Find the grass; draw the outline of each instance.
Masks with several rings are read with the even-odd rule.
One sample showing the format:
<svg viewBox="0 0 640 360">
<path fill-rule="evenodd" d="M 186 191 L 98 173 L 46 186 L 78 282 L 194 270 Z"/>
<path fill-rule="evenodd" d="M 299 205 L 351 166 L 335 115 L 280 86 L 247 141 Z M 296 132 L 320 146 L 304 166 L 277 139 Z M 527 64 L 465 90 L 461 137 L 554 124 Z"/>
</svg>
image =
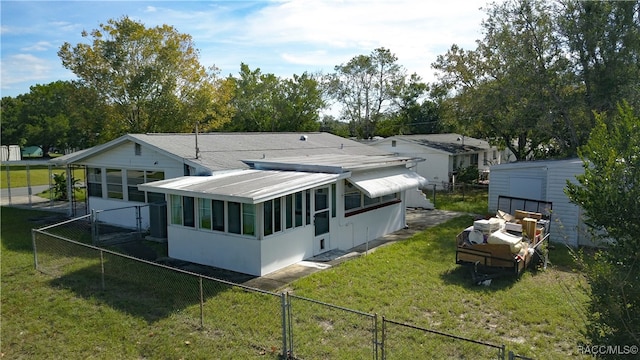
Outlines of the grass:
<svg viewBox="0 0 640 360">
<path fill-rule="evenodd" d="M 280 298 L 205 281 L 204 328 L 199 325 L 198 283 L 191 277 L 129 263 L 105 255 L 105 268 L 110 270 L 104 291 L 100 286 L 100 264 L 98 255 L 71 249 L 42 249 L 42 262 L 59 251 L 74 255 L 58 266 L 44 264 L 46 268 L 60 271 L 56 277 L 34 270 L 30 229 L 54 220 L 49 213 L 3 207 L 1 243 L 2 327 L 0 356 L 13 359 L 33 359 L 190 358 L 276 358 L 281 347 Z M 457 232 L 472 221 L 473 216 L 462 216 L 403 241 L 298 280 L 288 286 L 293 294 L 368 313 L 383 315 L 388 319 L 500 345 L 521 355 L 544 359 L 575 357 L 585 324 L 585 283 L 581 275 L 572 271 L 570 259 L 560 248 L 551 251 L 552 268 L 542 272 L 527 272 L 519 279 L 498 279 L 488 287 L 472 286 L 467 270 L 454 263 L 454 239 Z M 362 358 L 371 348 L 370 334 L 366 330 L 366 317 L 317 305 L 293 298 L 295 352 L 305 358 Z M 482 358 L 482 348 L 390 325 L 387 347 L 389 358 Z"/>
<path fill-rule="evenodd" d="M 425 328 L 499 345 L 503 344 L 517 354 L 538 359 L 555 359 L 576 356 L 578 342 L 584 339 L 582 333 L 585 328 L 586 283 L 581 275 L 571 271 L 571 263 L 565 249 L 551 250 L 551 260 L 558 253 L 558 261 L 546 271 L 537 272 L 527 271 L 518 279 L 508 278 L 496 279 L 489 287 L 472 285 L 468 269 L 455 264 L 455 234 L 474 220 L 472 216 L 463 216 L 416 235 L 407 241 L 378 249 L 374 253 L 309 276 L 292 284 L 293 293 L 368 313 L 384 314 L 387 318 Z M 427 355 L 431 358 L 462 357 L 470 354 L 446 353 L 445 339 L 433 339 L 438 350 Z M 405 348 L 388 350 L 402 353 Z"/>
<path fill-rule="evenodd" d="M 454 211 L 473 214 L 485 215 L 488 211 L 488 192 L 486 188 L 484 189 L 467 189 L 464 193 L 458 190 L 454 192 L 444 191 L 437 191 L 435 197 L 435 205 L 437 209 Z M 434 200 L 433 193 L 428 193 L 427 196 L 433 202 Z"/>
<path fill-rule="evenodd" d="M 7 166 L 2 163 L 0 174 L 0 188 L 8 188 L 9 182 L 12 188 L 23 187 L 28 186 L 26 166 L 22 165 L 10 165 L 9 168 L 10 173 L 8 182 L 7 177 Z M 49 185 L 50 181 L 49 176 L 49 171 L 47 166 L 39 165 L 29 166 L 29 181 L 31 186 L 45 185 Z M 84 181 L 84 171 L 74 171 L 73 176 L 82 181 Z M 56 168 L 52 168 L 52 174 L 64 174 L 66 169 Z M 53 181 L 51 178 L 51 183 L 53 186 Z"/>
</svg>

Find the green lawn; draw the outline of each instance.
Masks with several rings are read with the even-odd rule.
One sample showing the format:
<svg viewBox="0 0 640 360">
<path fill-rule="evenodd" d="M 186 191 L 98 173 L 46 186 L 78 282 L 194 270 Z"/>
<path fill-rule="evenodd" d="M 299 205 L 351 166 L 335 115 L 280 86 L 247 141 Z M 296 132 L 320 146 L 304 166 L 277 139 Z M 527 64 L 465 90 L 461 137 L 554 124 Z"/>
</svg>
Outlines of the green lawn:
<svg viewBox="0 0 640 360">
<path fill-rule="evenodd" d="M 47 166 L 37 165 L 29 166 L 29 181 L 31 186 L 44 185 L 49 185 L 50 182 L 49 177 L 49 171 Z M 9 179 L 12 188 L 22 187 L 26 187 L 28 183 L 27 180 L 27 175 L 26 166 L 22 165 L 9 165 L 10 172 Z M 9 183 L 7 180 L 7 166 L 4 163 L 0 168 L 0 188 L 8 188 Z M 81 181 L 84 181 L 84 172 L 80 170 L 75 170 L 73 176 Z M 52 168 L 52 173 L 59 174 L 64 174 L 66 169 L 60 168 L 56 168 Z M 53 179 L 51 179 L 51 184 L 53 184 Z"/>
<path fill-rule="evenodd" d="M 1 295 L 2 313 L 1 353 L 10 359 L 54 358 L 77 359 L 146 358 L 150 359 L 209 358 L 276 358 L 279 350 L 279 298 L 225 287 L 206 290 L 205 329 L 199 329 L 199 308 L 197 300 L 189 296 L 198 285 L 166 272 L 119 265 L 125 275 L 117 281 L 109 280 L 110 291 L 101 291 L 95 276 L 99 261 L 94 257 L 78 254 L 73 266 L 73 272 L 60 277 L 53 277 L 34 270 L 30 228 L 42 226 L 51 214 L 2 207 Z M 454 263 L 454 236 L 474 219 L 470 216 L 462 216 L 401 242 L 378 249 L 374 252 L 296 281 L 288 287 L 293 294 L 368 313 L 376 313 L 389 319 L 502 346 L 518 354 L 539 359 L 575 358 L 585 325 L 586 283 L 581 275 L 573 272 L 565 250 L 551 250 L 552 267 L 542 272 L 527 272 L 519 279 L 499 279 L 486 287 L 471 284 L 468 270 Z M 302 358 L 350 358 L 354 342 L 371 345 L 360 329 L 341 324 L 338 317 L 329 322 L 322 322 L 320 330 L 295 332 L 295 343 L 317 347 L 299 348 L 298 354 L 311 354 Z M 390 358 L 405 358 L 411 354 L 415 358 L 479 358 L 476 347 L 467 347 L 438 338 L 391 329 L 387 342 Z M 321 318 L 328 309 L 300 308 L 298 300 L 293 307 L 299 316 L 312 320 Z M 329 332 L 339 330 L 338 335 L 327 342 Z M 107 264 L 117 264 L 116 260 L 107 258 Z M 244 330 L 246 324 L 255 324 L 250 330 Z M 333 316 L 347 317 L 345 311 Z"/>
</svg>

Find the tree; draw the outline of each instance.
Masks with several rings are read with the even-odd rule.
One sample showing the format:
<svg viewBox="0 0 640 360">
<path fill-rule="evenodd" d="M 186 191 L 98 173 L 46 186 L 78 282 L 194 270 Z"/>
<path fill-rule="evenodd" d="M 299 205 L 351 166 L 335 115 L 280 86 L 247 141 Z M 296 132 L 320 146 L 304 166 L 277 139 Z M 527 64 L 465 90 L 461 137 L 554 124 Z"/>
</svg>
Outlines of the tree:
<svg viewBox="0 0 640 360">
<path fill-rule="evenodd" d="M 360 55 L 353 58 L 346 64 L 342 64 L 335 67 L 335 73 L 329 75 L 326 84 L 329 96 L 342 105 L 342 115 L 343 119 L 350 121 L 357 132 L 358 137 L 369 138 L 374 135 L 377 123 L 394 111 L 395 100 L 405 80 L 404 68 L 397 64 L 397 57 L 386 48 L 378 48 L 368 56 Z"/>
<path fill-rule="evenodd" d="M 14 145 L 25 146 L 28 141 L 24 136 L 24 123 L 20 119 L 20 112 L 21 114 L 23 104 L 19 97 L 15 98 L 11 97 L 2 97 L 0 104 L 0 112 L 3 120 L 0 123 L 0 142 L 5 145 Z"/>
<path fill-rule="evenodd" d="M 583 89 L 571 69 L 567 54 L 561 40 L 557 35 L 557 22 L 554 15 L 558 10 L 554 3 L 540 1 L 516 0 L 493 5 L 487 9 L 488 17 L 482 24 L 485 36 L 474 51 L 466 51 L 455 45 L 443 56 L 439 56 L 433 67 L 440 71 L 438 87 L 453 95 L 444 101 L 443 109 L 451 122 L 463 133 L 491 139 L 493 143 L 509 148 L 518 160 L 523 160 L 537 154 L 564 156 L 575 154 L 579 145 L 585 140 L 591 125 L 580 101 Z"/>
<path fill-rule="evenodd" d="M 205 69 L 198 61 L 198 53 L 189 35 L 178 33 L 173 27 L 166 25 L 150 28 L 125 16 L 117 20 L 112 19 L 90 33 L 82 32 L 83 37 L 92 37 L 92 44 L 80 43 L 73 47 L 65 42 L 58 52 L 64 66 L 74 72 L 87 86 L 96 90 L 115 111 L 106 127 L 112 138 L 128 132 L 139 132 L 193 131 L 197 121 L 203 128 L 212 129 L 229 120 L 230 110 L 221 103 L 231 96 L 223 92 L 231 89 L 218 81 L 216 67 Z"/>
<path fill-rule="evenodd" d="M 62 81 L 57 81 L 49 84 L 32 86 L 29 93 L 22 94 L 15 98 L 6 97 L 2 99 L 2 143 L 25 145 L 40 145 L 45 152 L 54 147 L 61 149 L 74 148 L 86 148 L 100 143 L 105 120 L 108 116 L 109 109 L 91 88 L 87 88 L 76 82 Z"/>
<path fill-rule="evenodd" d="M 244 62 L 241 66 L 239 78 L 229 77 L 227 81 L 234 86 L 234 96 L 231 102 L 235 110 L 235 114 L 232 119 L 224 128 L 229 131 L 267 131 L 271 132 L 286 131 L 317 131 L 319 127 L 319 110 L 325 106 L 318 83 L 313 77 L 306 73 L 299 75 L 295 75 L 290 79 L 281 79 L 272 74 L 262 74 L 259 68 L 252 71 Z"/>
<path fill-rule="evenodd" d="M 440 117 L 438 104 L 429 99 L 425 99 L 425 95 L 429 93 L 429 86 L 422 82 L 421 78 L 416 74 L 412 74 L 407 83 L 402 88 L 398 98 L 396 101 L 398 109 L 395 118 L 399 128 L 391 135 L 402 134 L 426 134 L 437 133 L 440 129 Z"/>
<path fill-rule="evenodd" d="M 640 90 L 638 86 L 640 82 L 640 1 L 586 1 L 564 0 L 562 14 L 559 18 L 559 31 L 566 40 L 575 60 L 574 65 L 575 72 L 579 74 L 585 87 L 585 100 L 589 109 L 598 112 L 615 112 L 617 103 L 625 98 L 634 108 L 640 107 Z"/>
<path fill-rule="evenodd" d="M 587 260 L 584 255 L 577 257 L 591 286 L 590 321 L 587 333 L 593 344 L 615 344 L 640 345 L 640 245 L 640 215 L 634 210 L 640 208 L 640 119 L 627 102 L 618 105 L 617 114 L 609 118 L 602 114 L 596 115 L 596 124 L 591 133 L 588 142 L 580 149 L 579 154 L 584 164 L 584 174 L 577 176 L 577 183 L 567 182 L 566 192 L 571 201 L 583 209 L 586 223 L 593 237 L 604 249 L 598 250 L 594 260 Z"/>
</svg>

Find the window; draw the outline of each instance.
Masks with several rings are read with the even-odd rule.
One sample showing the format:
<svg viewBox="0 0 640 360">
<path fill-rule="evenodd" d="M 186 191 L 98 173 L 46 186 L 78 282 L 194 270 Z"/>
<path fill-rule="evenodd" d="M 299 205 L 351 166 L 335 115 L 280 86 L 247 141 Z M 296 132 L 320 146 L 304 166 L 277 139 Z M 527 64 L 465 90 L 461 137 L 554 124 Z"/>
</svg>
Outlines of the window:
<svg viewBox="0 0 640 360">
<path fill-rule="evenodd" d="M 194 198 L 185 196 L 183 198 L 183 225 L 190 227 L 195 227 L 195 219 Z"/>
<path fill-rule="evenodd" d="M 228 232 L 237 234 L 241 234 L 241 207 L 240 203 L 234 202 L 228 202 L 228 218 L 229 216 Z"/>
<path fill-rule="evenodd" d="M 361 212 L 375 209 L 399 202 L 399 193 L 394 193 L 375 198 L 371 198 L 366 195 L 349 182 L 345 180 L 345 203 L 344 203 L 346 215 L 347 216 L 353 215 Z"/>
<path fill-rule="evenodd" d="M 228 227 L 228 232 L 238 234 L 251 235 L 255 235 L 255 205 L 251 204 L 243 204 L 235 202 L 228 202 L 228 216 L 229 220 Z"/>
<path fill-rule="evenodd" d="M 295 194 L 295 227 L 298 227 L 303 225 L 303 199 L 302 192 L 299 192 Z"/>
<path fill-rule="evenodd" d="M 332 184 L 331 187 L 331 211 L 331 217 L 334 218 L 336 217 L 337 210 L 336 209 L 336 184 Z"/>
<path fill-rule="evenodd" d="M 195 227 L 195 205 L 193 197 L 184 197 L 177 195 L 170 195 L 171 205 L 171 224 L 186 226 L 191 227 Z"/>
<path fill-rule="evenodd" d="M 364 194 L 363 195 L 364 203 L 364 207 L 366 207 L 378 204 L 381 202 L 381 198 L 379 197 L 375 198 L 371 198 Z"/>
<path fill-rule="evenodd" d="M 145 171 L 145 183 L 153 182 L 157 181 L 164 180 L 164 172 L 160 171 Z M 164 202 L 165 200 L 164 194 L 161 193 L 147 192 L 147 203 L 153 203 Z"/>
<path fill-rule="evenodd" d="M 136 156 L 140 156 L 141 154 L 141 145 L 137 143 L 135 143 L 134 146 L 134 153 Z"/>
<path fill-rule="evenodd" d="M 285 196 L 285 228 L 288 229 L 293 227 L 293 218 L 294 214 L 293 209 L 293 196 L 292 194 Z"/>
<path fill-rule="evenodd" d="M 224 202 L 225 201 L 216 200 L 212 200 L 212 230 L 223 231 L 225 230 Z"/>
<path fill-rule="evenodd" d="M 130 201 L 145 202 L 145 195 L 143 191 L 138 190 L 137 185 L 145 183 L 145 172 L 136 170 L 126 170 L 127 177 L 128 199 Z"/>
<path fill-rule="evenodd" d="M 476 166 L 476 168 L 479 164 L 479 154 L 477 153 L 475 153 L 470 155 L 470 166 Z"/>
<path fill-rule="evenodd" d="M 345 202 L 345 211 L 356 209 L 361 207 L 361 193 L 351 182 L 346 182 L 345 185 L 344 204 Z"/>
<path fill-rule="evenodd" d="M 277 198 L 272 200 L 266 201 L 263 206 L 264 224 L 263 228 L 265 236 L 278 232 L 282 231 L 282 214 L 283 210 L 282 205 L 282 198 Z M 289 214 L 284 216 L 287 218 L 287 228 L 292 227 L 291 218 L 291 205 L 286 202 L 288 201 L 292 202 L 293 200 L 291 196 L 287 196 L 285 202 L 286 206 L 289 210 Z"/>
<path fill-rule="evenodd" d="M 396 140 L 392 140 L 391 146 L 394 147 L 396 147 L 397 143 Z"/>
<path fill-rule="evenodd" d="M 182 197 L 178 195 L 170 195 L 171 217 L 171 224 L 180 225 L 182 225 L 182 212 L 183 214 L 182 205 Z"/>
<path fill-rule="evenodd" d="M 273 200 L 269 200 L 269 201 L 264 202 L 264 209 L 263 213 L 264 217 L 263 221 L 264 223 L 264 235 L 267 236 L 272 234 L 273 232 Z"/>
<path fill-rule="evenodd" d="M 95 168 L 87 167 L 87 186 L 88 196 L 95 197 L 102 197 L 102 168 Z"/>
<path fill-rule="evenodd" d="M 147 202 L 151 203 L 164 201 L 164 194 L 148 192 L 145 197 L 145 192 L 138 190 L 137 185 L 155 181 L 164 180 L 164 172 L 154 171 L 126 170 L 128 201 Z"/>
<path fill-rule="evenodd" d="M 107 189 L 107 197 L 114 199 L 123 199 L 123 191 L 122 174 L 122 170 L 116 169 L 106 169 Z"/>
<path fill-rule="evenodd" d="M 198 198 L 198 203 L 199 227 L 202 229 L 206 229 L 210 230 L 212 227 L 212 211 L 211 207 L 212 201 L 208 199 L 204 199 Z"/>
<path fill-rule="evenodd" d="M 255 235 L 255 205 L 251 204 L 242 204 L 242 212 L 243 216 L 242 220 L 243 226 L 243 235 Z"/>
<path fill-rule="evenodd" d="M 282 199 L 278 198 L 273 200 L 274 204 L 274 213 L 273 211 L 274 219 L 274 232 L 278 232 L 282 231 L 282 211 L 281 200 Z"/>
</svg>

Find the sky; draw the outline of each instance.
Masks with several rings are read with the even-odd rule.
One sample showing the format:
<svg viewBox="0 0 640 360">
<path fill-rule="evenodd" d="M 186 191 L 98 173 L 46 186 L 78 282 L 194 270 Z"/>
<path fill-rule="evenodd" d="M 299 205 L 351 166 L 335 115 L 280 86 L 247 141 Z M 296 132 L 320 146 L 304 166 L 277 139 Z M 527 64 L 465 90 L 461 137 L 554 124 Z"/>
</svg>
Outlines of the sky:
<svg viewBox="0 0 640 360">
<path fill-rule="evenodd" d="M 2 97 L 28 93 L 33 85 L 50 83 L 59 80 L 77 80 L 77 76 L 63 67 L 57 52 L 64 42 L 74 45 L 90 42 L 91 37 L 81 38 L 82 30 L 90 32 L 109 20 L 126 16 L 142 23 L 149 28 L 165 24 L 173 26 L 178 32 L 189 34 L 200 53 L 200 63 L 207 67 L 214 65 L 219 68 L 221 77 L 239 74 L 241 62 L 247 64 L 251 70 L 260 69 L 263 74 L 271 73 L 283 78 L 306 72 L 332 73 L 336 65 L 345 64 L 357 55 L 368 55 L 380 47 L 390 50 L 409 74 L 416 73 L 426 82 L 436 81 L 431 64 L 455 43 L 465 49 L 474 49 L 476 40 L 482 38 L 481 23 L 486 14 L 480 9 L 487 4 L 482 0 L 372 0 L 180 1 L 10 1 L 0 0 L 1 34 L 0 93 Z"/>
</svg>

